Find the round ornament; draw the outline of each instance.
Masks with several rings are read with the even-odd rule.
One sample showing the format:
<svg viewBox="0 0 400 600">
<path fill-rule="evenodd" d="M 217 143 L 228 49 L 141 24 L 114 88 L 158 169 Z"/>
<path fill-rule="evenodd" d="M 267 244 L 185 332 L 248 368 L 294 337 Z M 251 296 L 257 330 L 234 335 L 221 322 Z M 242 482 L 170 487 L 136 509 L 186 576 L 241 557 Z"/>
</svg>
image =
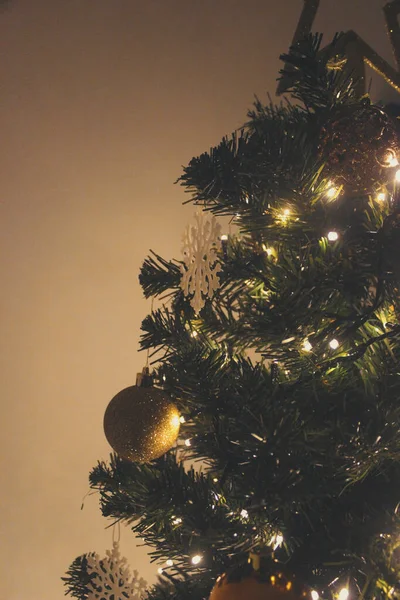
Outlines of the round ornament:
<svg viewBox="0 0 400 600">
<path fill-rule="evenodd" d="M 143 387 L 139 385 L 134 385 L 126 388 L 119 392 L 111 401 L 106 410 L 104 418 L 104 432 L 109 443 L 117 454 L 124 458 L 134 462 L 145 463 L 160 457 L 172 448 L 178 436 L 180 424 L 180 416 L 178 410 L 162 390 L 152 387 Z"/>
<path fill-rule="evenodd" d="M 233 578 L 226 574 L 219 577 L 208 600 L 298 600 L 308 597 L 309 595 L 307 590 L 280 572 L 263 578 L 256 570 L 241 579 Z"/>
<path fill-rule="evenodd" d="M 372 193 L 375 187 L 385 184 L 393 177 L 393 168 L 398 164 L 399 152 L 399 139 L 395 122 L 383 110 L 364 101 L 363 103 L 341 109 L 337 114 L 326 123 L 321 132 L 319 149 L 321 158 L 325 161 L 325 174 L 334 181 L 336 187 L 342 186 L 345 193 L 350 195 L 367 194 Z"/>
</svg>

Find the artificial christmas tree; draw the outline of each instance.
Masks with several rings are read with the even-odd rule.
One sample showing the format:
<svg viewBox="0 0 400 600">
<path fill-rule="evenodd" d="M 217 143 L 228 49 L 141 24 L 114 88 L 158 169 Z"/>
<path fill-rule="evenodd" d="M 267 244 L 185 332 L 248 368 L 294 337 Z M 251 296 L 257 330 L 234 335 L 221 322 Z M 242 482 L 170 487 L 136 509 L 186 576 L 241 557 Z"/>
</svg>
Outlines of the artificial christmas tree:
<svg viewBox="0 0 400 600">
<path fill-rule="evenodd" d="M 195 204 L 214 215 L 230 216 L 237 228 L 218 250 L 218 286 L 212 285 L 212 294 L 203 293 L 198 312 L 192 302 L 195 287 L 181 286 L 190 261 L 168 261 L 154 254 L 143 263 L 140 279 L 146 298 L 169 295 L 169 303 L 143 320 L 142 348 L 158 351 L 155 380 L 185 417 L 177 446 L 153 462 L 141 465 L 113 454 L 109 463 L 100 462 L 90 475 L 91 488 L 99 491 L 103 516 L 127 523 L 151 548 L 150 554 L 163 568 L 163 578 L 144 596 L 150 600 L 197 600 L 254 597 L 260 598 L 364 600 L 400 598 L 400 393 L 399 256 L 395 255 L 399 242 L 399 146 L 394 124 L 384 110 L 357 96 L 357 82 L 339 68 L 332 68 L 330 53 L 320 51 L 320 37 L 311 37 L 296 45 L 284 59 L 286 85 L 296 103 L 279 106 L 256 104 L 244 129 L 189 163 L 180 180 Z M 372 115 L 370 148 L 363 134 L 360 157 L 360 119 L 347 119 L 346 156 L 334 152 L 335 140 L 326 137 L 343 115 Z M 77 585 L 68 589 L 81 599 Z M 331 156 L 338 162 L 337 179 Z M 360 185 L 364 169 L 366 185 Z"/>
</svg>

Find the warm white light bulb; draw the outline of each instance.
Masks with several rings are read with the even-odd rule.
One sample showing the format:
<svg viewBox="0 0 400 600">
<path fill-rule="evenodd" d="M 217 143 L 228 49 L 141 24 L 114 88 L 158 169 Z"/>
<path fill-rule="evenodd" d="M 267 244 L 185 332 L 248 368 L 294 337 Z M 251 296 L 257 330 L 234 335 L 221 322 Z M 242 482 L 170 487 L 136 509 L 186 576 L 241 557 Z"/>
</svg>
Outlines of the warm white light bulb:
<svg viewBox="0 0 400 600">
<path fill-rule="evenodd" d="M 249 515 L 247 510 L 243 509 L 242 509 L 240 513 L 240 515 L 243 519 L 247 519 Z"/>
<path fill-rule="evenodd" d="M 400 169 L 398 169 L 395 174 L 395 182 L 398 182 L 396 183 L 400 182 Z"/>
<path fill-rule="evenodd" d="M 337 339 L 332 339 L 329 343 L 330 348 L 334 350 L 338 348 L 339 347 L 339 343 Z"/>
<path fill-rule="evenodd" d="M 173 560 L 169 559 L 166 561 L 166 565 L 169 567 L 173 566 L 174 562 L 173 564 Z"/>
<path fill-rule="evenodd" d="M 335 231 L 330 231 L 327 235 L 328 240 L 331 241 L 337 241 L 339 237 L 338 233 Z"/>
<path fill-rule="evenodd" d="M 214 477 L 213 480 L 214 483 L 217 483 L 218 482 L 218 478 L 216 477 Z"/>
<path fill-rule="evenodd" d="M 305 339 L 303 343 L 303 350 L 307 352 L 310 352 L 312 349 L 312 345 L 309 341 L 308 339 Z"/>
<path fill-rule="evenodd" d="M 185 418 L 184 416 L 180 416 L 179 419 L 179 421 L 181 424 L 185 423 Z"/>
<path fill-rule="evenodd" d="M 395 155 L 391 155 L 388 161 L 388 166 L 392 168 L 398 166 L 399 164 L 399 162 L 396 156 Z"/>
<path fill-rule="evenodd" d="M 191 445 L 191 441 L 188 437 L 188 439 L 186 439 L 184 443 L 186 445 L 184 446 L 190 447 Z"/>
<path fill-rule="evenodd" d="M 223 234 L 220 239 L 222 240 L 220 241 L 226 241 L 228 240 L 228 236 L 227 234 Z"/>
<path fill-rule="evenodd" d="M 157 571 L 160 576 L 163 572 L 163 570 L 161 567 L 157 569 L 159 570 Z"/>
<path fill-rule="evenodd" d="M 338 192 L 337 188 L 333 186 L 331 188 L 330 186 L 326 192 L 327 197 L 331 199 L 335 198 Z"/>
<path fill-rule="evenodd" d="M 311 592 L 311 596 L 312 600 L 319 600 L 319 594 L 316 590 L 312 590 Z"/>
<path fill-rule="evenodd" d="M 177 525 L 182 523 L 182 519 L 179 517 L 173 517 L 172 523 L 173 525 Z"/>
<path fill-rule="evenodd" d="M 197 554 L 198 555 L 194 555 L 191 559 L 191 561 L 193 565 L 197 565 L 202 561 L 203 557 L 201 555 Z M 343 600 L 345 600 L 344 598 Z"/>
<path fill-rule="evenodd" d="M 376 197 L 377 201 L 382 202 L 386 200 L 386 194 L 383 192 L 379 192 L 381 193 L 378 193 Z"/>
<path fill-rule="evenodd" d="M 338 596 L 338 600 L 347 600 L 349 596 L 349 592 L 348 588 L 342 588 L 339 593 Z"/>
</svg>

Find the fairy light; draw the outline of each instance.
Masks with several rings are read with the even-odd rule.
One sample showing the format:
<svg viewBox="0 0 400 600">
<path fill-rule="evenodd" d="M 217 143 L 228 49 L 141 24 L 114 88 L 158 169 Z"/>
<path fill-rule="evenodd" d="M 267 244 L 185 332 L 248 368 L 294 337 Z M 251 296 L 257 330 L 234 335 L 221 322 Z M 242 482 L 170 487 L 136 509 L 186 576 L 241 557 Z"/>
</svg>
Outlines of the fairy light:
<svg viewBox="0 0 400 600">
<path fill-rule="evenodd" d="M 269 257 L 274 255 L 274 249 L 271 247 L 267 247 L 264 243 L 262 246 L 263 251 L 267 254 L 268 258 Z"/>
<path fill-rule="evenodd" d="M 334 350 L 335 350 L 339 347 L 339 343 L 337 339 L 332 339 L 329 343 L 330 348 Z"/>
<path fill-rule="evenodd" d="M 349 591 L 347 587 L 341 589 L 338 595 L 338 600 L 347 600 L 349 596 Z"/>
<path fill-rule="evenodd" d="M 308 339 L 305 339 L 303 342 L 303 346 L 302 346 L 304 351 L 309 352 L 312 350 L 312 345 Z"/>
<path fill-rule="evenodd" d="M 393 151 L 389 152 L 391 153 L 388 153 L 387 161 L 387 165 L 390 169 L 399 165 L 399 162 L 396 155 L 395 155 Z"/>
<path fill-rule="evenodd" d="M 173 517 L 172 524 L 174 525 L 178 525 L 182 523 L 182 519 L 179 517 Z"/>
<path fill-rule="evenodd" d="M 197 554 L 193 556 L 192 555 L 191 561 L 193 565 L 198 565 L 203 559 L 203 557 L 201 555 Z M 345 600 L 344 598 L 343 600 Z"/>
<path fill-rule="evenodd" d="M 247 510 L 243 509 L 242 509 L 240 513 L 240 516 L 244 519 L 248 519 L 249 515 Z"/>
<path fill-rule="evenodd" d="M 186 445 L 184 446 L 190 447 L 191 445 L 191 439 L 187 438 L 184 443 Z"/>
<path fill-rule="evenodd" d="M 163 570 L 161 567 L 157 569 L 159 570 L 157 571 L 160 576 L 163 572 Z"/>
<path fill-rule="evenodd" d="M 380 202 L 384 202 L 386 199 L 386 194 L 385 192 L 381 192 L 377 194 L 376 199 L 376 200 Z"/>
<path fill-rule="evenodd" d="M 226 234 L 221 235 L 221 238 L 220 238 L 222 242 L 224 242 L 228 240 L 228 235 Z"/>
<path fill-rule="evenodd" d="M 179 421 L 181 424 L 185 423 L 185 418 L 184 416 L 180 416 L 179 419 Z"/>
<path fill-rule="evenodd" d="M 332 184 L 332 182 L 329 182 L 329 186 L 327 190 L 326 191 L 326 195 L 329 199 L 333 199 L 338 195 L 339 189 Z"/>
<path fill-rule="evenodd" d="M 316 590 L 312 590 L 311 592 L 311 596 L 312 600 L 319 600 L 319 594 Z"/>
<path fill-rule="evenodd" d="M 214 483 L 217 483 L 218 482 L 218 478 L 216 477 L 214 477 L 213 480 Z"/>
<path fill-rule="evenodd" d="M 327 235 L 328 240 L 332 242 L 337 241 L 339 237 L 338 233 L 335 231 L 329 231 Z"/>
<path fill-rule="evenodd" d="M 171 567 L 172 567 L 174 563 L 173 564 L 173 560 L 169 559 L 166 562 L 166 566 Z"/>
</svg>

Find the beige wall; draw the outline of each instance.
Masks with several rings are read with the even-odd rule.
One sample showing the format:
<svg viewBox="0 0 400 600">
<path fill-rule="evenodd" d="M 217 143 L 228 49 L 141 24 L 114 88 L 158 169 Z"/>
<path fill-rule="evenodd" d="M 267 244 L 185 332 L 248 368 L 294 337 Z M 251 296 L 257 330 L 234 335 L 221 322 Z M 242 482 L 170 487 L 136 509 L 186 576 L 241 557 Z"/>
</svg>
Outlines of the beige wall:
<svg viewBox="0 0 400 600">
<path fill-rule="evenodd" d="M 80 511 L 90 468 L 110 452 L 102 432 L 103 411 L 112 395 L 133 381 L 145 358 L 137 353 L 140 322 L 150 305 L 143 300 L 137 280 L 138 268 L 150 247 L 168 257 L 179 254 L 181 232 L 192 211 L 181 207 L 183 192 L 173 184 L 183 165 L 241 123 L 253 97 L 275 89 L 279 53 L 287 49 L 303 1 L 233 0 L 11 0 L 10 8 L 0 15 L 1 70 L 0 97 L 0 212 L 1 326 L 0 349 L 1 389 L 1 568 L 0 600 L 61 600 L 63 592 L 59 578 L 74 556 L 90 550 L 102 552 L 111 544 L 111 534 L 99 513 L 95 496 L 89 497 Z M 332 31 L 354 27 L 388 57 L 390 53 L 378 0 L 344 0 L 323 0 L 316 28 Z M 156 571 L 127 530 L 122 532 L 122 547 L 132 565 L 150 580 Z M 350 3 L 351 15 L 343 9 Z"/>
</svg>

